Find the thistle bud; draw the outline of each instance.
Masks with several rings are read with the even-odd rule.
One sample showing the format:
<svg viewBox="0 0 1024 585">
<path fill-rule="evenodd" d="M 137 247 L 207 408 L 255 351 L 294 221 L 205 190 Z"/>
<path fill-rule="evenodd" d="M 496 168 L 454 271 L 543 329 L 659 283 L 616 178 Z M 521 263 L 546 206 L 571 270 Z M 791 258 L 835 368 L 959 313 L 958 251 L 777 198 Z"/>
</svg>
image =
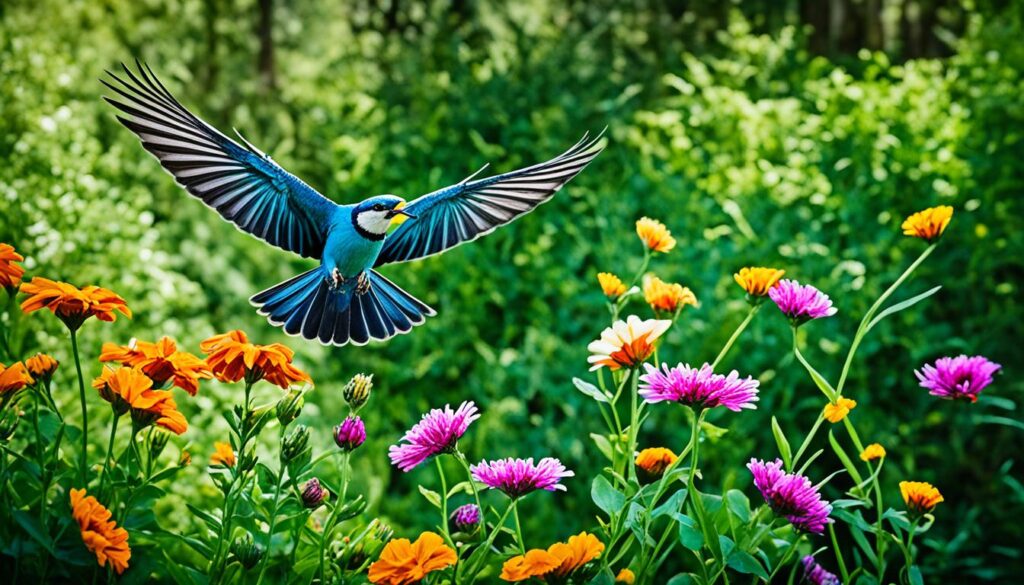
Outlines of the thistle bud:
<svg viewBox="0 0 1024 585">
<path fill-rule="evenodd" d="M 294 429 L 283 439 L 281 449 L 281 459 L 286 463 L 292 462 L 302 455 L 307 448 L 310 434 L 307 425 L 299 425 Z"/>
<path fill-rule="evenodd" d="M 349 416 L 339 425 L 334 427 L 334 440 L 338 447 L 346 451 L 350 452 L 357 448 L 365 442 L 366 438 L 366 434 L 364 425 L 359 416 Z"/>
<path fill-rule="evenodd" d="M 318 508 L 328 497 L 328 492 L 321 484 L 317 478 L 312 478 L 306 482 L 301 497 L 303 505 L 307 508 L 312 509 Z"/>
<path fill-rule="evenodd" d="M 230 551 L 244 568 L 248 570 L 256 566 L 262 558 L 264 553 L 263 548 L 254 542 L 253 537 L 247 533 L 232 542 Z"/>
<path fill-rule="evenodd" d="M 345 400 L 354 411 L 366 404 L 369 399 L 373 384 L 373 375 L 357 374 L 349 380 L 343 390 L 343 396 Z"/>
<path fill-rule="evenodd" d="M 456 532 L 462 532 L 468 534 L 474 533 L 480 525 L 481 516 L 479 507 L 475 504 L 465 504 L 454 511 L 449 518 L 451 527 Z"/>
<path fill-rule="evenodd" d="M 297 390 L 292 390 L 277 403 L 276 408 L 276 416 L 282 426 L 286 427 L 299 416 L 304 405 L 304 392 Z"/>
</svg>

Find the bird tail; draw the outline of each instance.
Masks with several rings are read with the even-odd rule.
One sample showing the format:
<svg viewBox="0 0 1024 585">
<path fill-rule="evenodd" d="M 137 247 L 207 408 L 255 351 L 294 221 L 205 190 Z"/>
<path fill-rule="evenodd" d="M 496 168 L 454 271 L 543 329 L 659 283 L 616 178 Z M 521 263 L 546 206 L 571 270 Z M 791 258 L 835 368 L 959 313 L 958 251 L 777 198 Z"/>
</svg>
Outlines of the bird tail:
<svg viewBox="0 0 1024 585">
<path fill-rule="evenodd" d="M 375 271 L 369 271 L 370 287 L 366 294 L 358 294 L 349 289 L 332 290 L 322 267 L 317 267 L 252 296 L 249 300 L 271 324 L 282 327 L 288 335 L 300 335 L 307 340 L 316 340 L 325 345 L 365 344 L 372 340 L 384 340 L 409 331 L 415 326 L 423 323 L 426 317 L 436 315 L 435 311 Z"/>
</svg>

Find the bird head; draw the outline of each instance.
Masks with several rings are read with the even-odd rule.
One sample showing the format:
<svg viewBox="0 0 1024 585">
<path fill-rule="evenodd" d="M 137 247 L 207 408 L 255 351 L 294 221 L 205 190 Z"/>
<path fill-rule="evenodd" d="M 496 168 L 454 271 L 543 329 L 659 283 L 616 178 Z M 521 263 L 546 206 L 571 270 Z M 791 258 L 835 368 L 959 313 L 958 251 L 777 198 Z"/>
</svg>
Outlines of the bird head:
<svg viewBox="0 0 1024 585">
<path fill-rule="evenodd" d="M 414 216 L 403 210 L 406 200 L 394 195 L 387 194 L 369 198 L 358 204 L 353 210 L 353 221 L 358 228 L 375 236 L 383 236 L 392 225 L 400 224 L 406 219 Z"/>
</svg>

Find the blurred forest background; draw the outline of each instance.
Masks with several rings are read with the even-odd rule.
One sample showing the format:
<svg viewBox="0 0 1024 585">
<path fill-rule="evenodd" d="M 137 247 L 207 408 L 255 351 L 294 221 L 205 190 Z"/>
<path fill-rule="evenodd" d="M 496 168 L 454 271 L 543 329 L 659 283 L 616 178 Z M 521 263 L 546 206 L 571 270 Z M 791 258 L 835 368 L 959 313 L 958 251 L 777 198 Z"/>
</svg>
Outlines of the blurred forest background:
<svg viewBox="0 0 1024 585">
<path fill-rule="evenodd" d="M 405 537 L 433 525 L 434 515 L 415 488 L 437 481 L 428 470 L 404 475 L 388 465 L 386 448 L 427 409 L 472 398 L 485 412 L 462 443 L 470 458 L 559 455 L 577 474 L 565 495 L 532 498 L 523 511 L 528 544 L 541 547 L 586 527 L 579 520 L 593 516 L 588 483 L 601 461 L 586 434 L 600 428 L 596 410 L 569 382 L 586 371 L 586 345 L 608 323 L 595 272 L 632 273 L 642 259 L 632 223 L 643 214 L 662 219 L 681 243 L 651 267 L 660 277 L 689 285 L 702 302 L 669 337 L 663 359 L 694 362 L 712 359 L 745 312 L 731 273 L 748 264 L 777 266 L 832 295 L 839 316 L 807 327 L 809 357 L 833 379 L 862 312 L 921 250 L 898 231 L 904 215 L 936 204 L 954 205 L 956 214 L 943 244 L 908 285 L 906 296 L 939 283 L 945 288 L 928 302 L 884 322 L 862 346 L 849 386 L 862 434 L 887 446 L 889 504 L 897 505 L 899 478 L 933 482 L 947 498 L 924 542 L 923 569 L 946 582 L 1003 581 L 1024 571 L 1024 485 L 1021 360 L 1024 227 L 1024 2 L 957 0 L 622 1 L 292 0 L 80 1 L 4 0 L 0 5 L 0 238 L 25 254 L 28 274 L 109 287 L 128 299 L 136 319 L 83 328 L 89 375 L 97 375 L 100 343 L 172 336 L 191 351 L 209 334 L 241 327 L 259 342 L 286 341 L 317 383 L 303 416 L 321 449 L 332 448 L 330 429 L 342 416 L 341 386 L 354 372 L 374 372 L 377 391 L 365 413 L 370 439 L 354 460 L 371 509 Z M 550 203 L 511 227 L 433 259 L 386 269 L 387 276 L 440 311 L 423 327 L 381 346 L 326 348 L 284 337 L 251 310 L 247 297 L 311 265 L 242 234 L 177 187 L 100 100 L 102 71 L 137 58 L 147 61 L 186 105 L 224 131 L 234 126 L 285 167 L 339 203 L 387 192 L 411 198 L 461 179 L 489 161 L 500 172 L 549 158 L 589 131 L 609 127 L 607 151 Z M 789 356 L 789 328 L 774 310 L 765 310 L 726 363 L 763 381 L 758 411 L 716 419 L 733 429 L 707 447 L 713 483 L 750 490 L 746 459 L 777 455 L 766 421 L 775 413 L 791 437 L 806 433 L 821 407 L 821 396 Z M 208 382 L 196 399 L 180 402 L 191 423 L 192 477 L 161 502 L 158 516 L 172 528 L 190 529 L 181 503 L 216 496 L 201 463 L 226 428 L 218 413 L 239 398 Z M 1006 369 L 977 405 L 937 401 L 916 385 L 912 370 L 926 361 L 960 352 L 985 354 Z M 70 364 L 66 335 L 55 319 L 35 316 L 21 320 L 31 332 L 25 353 L 42 346 Z M 647 429 L 645 443 L 681 447 L 689 431 L 681 412 L 673 423 Z M 74 401 L 69 367 L 56 394 Z M 814 466 L 821 478 L 840 464 L 822 457 Z"/>
</svg>

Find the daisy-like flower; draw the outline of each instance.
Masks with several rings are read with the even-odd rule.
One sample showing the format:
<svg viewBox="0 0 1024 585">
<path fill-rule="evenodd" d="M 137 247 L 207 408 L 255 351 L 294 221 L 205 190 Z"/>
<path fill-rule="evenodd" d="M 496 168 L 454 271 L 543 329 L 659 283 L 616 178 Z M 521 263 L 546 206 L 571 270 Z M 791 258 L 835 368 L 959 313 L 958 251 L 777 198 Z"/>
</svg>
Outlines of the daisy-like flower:
<svg viewBox="0 0 1024 585">
<path fill-rule="evenodd" d="M 830 402 L 826 404 L 823 411 L 823 415 L 825 419 L 834 424 L 842 421 L 857 405 L 856 401 L 844 397 L 840 397 L 834 402 Z"/>
<path fill-rule="evenodd" d="M 49 381 L 59 365 L 58 361 L 50 355 L 41 353 L 37 353 L 36 355 L 25 360 L 25 365 L 35 380 Z"/>
<path fill-rule="evenodd" d="M 29 296 L 21 305 L 22 312 L 28 313 L 47 308 L 63 321 L 70 330 L 76 331 L 86 319 L 94 316 L 100 320 L 110 322 L 115 321 L 118 312 L 131 319 L 132 315 L 124 300 L 115 293 L 107 289 L 90 285 L 80 289 L 70 284 L 51 280 L 37 276 L 22 285 L 21 291 Z"/>
<path fill-rule="evenodd" d="M 210 461 L 212 465 L 222 465 L 228 467 L 233 467 L 236 463 L 236 456 L 231 445 L 225 442 L 215 442 L 214 445 L 215 452 L 211 456 Z"/>
<path fill-rule="evenodd" d="M 114 361 L 140 370 L 153 380 L 155 386 L 159 388 L 170 382 L 194 396 L 198 393 L 199 379 L 212 379 L 212 373 L 205 361 L 190 353 L 178 350 L 175 342 L 166 336 L 154 343 L 132 339 L 126 347 L 110 343 L 103 344 L 99 361 L 104 362 Z"/>
<path fill-rule="evenodd" d="M 874 443 L 865 447 L 859 456 L 861 460 L 865 461 L 865 462 L 884 458 L 886 455 L 886 451 L 883 446 L 878 443 Z"/>
<path fill-rule="evenodd" d="M 837 311 L 829 297 L 811 285 L 801 285 L 796 280 L 779 280 L 779 283 L 768 291 L 768 296 L 791 321 L 795 325 L 799 325 L 809 320 L 833 316 Z"/>
<path fill-rule="evenodd" d="M 470 503 L 461 506 L 454 510 L 450 516 L 449 520 L 452 527 L 456 532 L 472 533 L 480 526 L 481 520 L 481 513 L 480 509 L 476 504 Z"/>
<path fill-rule="evenodd" d="M 70 489 L 70 500 L 73 518 L 79 527 L 82 540 L 86 547 L 96 555 L 99 566 L 109 565 L 120 575 L 128 568 L 131 552 L 128 542 L 129 535 L 125 529 L 116 525 L 111 519 L 112 513 L 92 496 L 86 496 L 86 489 Z"/>
<path fill-rule="evenodd" d="M 940 503 L 945 500 L 937 488 L 926 482 L 901 481 L 899 485 L 902 497 L 911 515 L 916 516 L 920 516 L 929 513 Z"/>
<path fill-rule="evenodd" d="M 931 395 L 946 399 L 961 399 L 976 402 L 979 393 L 992 382 L 994 374 L 1001 369 L 1001 365 L 995 363 L 982 356 L 970 356 L 962 355 L 955 357 L 945 357 L 938 359 L 934 365 L 925 364 L 920 371 L 914 370 L 922 388 L 929 389 Z"/>
<path fill-rule="evenodd" d="M 133 368 L 123 367 L 116 370 L 105 367 L 101 375 L 94 380 L 92 386 L 96 388 L 102 398 L 111 404 L 118 415 L 130 411 L 134 423 L 141 429 L 155 424 L 181 436 L 189 427 L 184 416 L 178 409 L 171 392 L 164 390 L 154 390 L 152 380 L 140 371 Z"/>
<path fill-rule="evenodd" d="M 634 572 L 627 568 L 623 568 L 618 573 L 615 578 L 615 585 L 634 585 L 636 578 Z"/>
<path fill-rule="evenodd" d="M 565 542 L 554 543 L 546 550 L 534 549 L 523 555 L 510 558 L 503 566 L 501 579 L 511 582 L 518 582 L 533 578 L 537 578 L 546 583 L 561 583 L 572 577 L 578 577 L 577 573 L 582 572 L 590 562 L 600 557 L 605 548 L 604 544 L 595 536 L 586 532 L 571 537 Z"/>
<path fill-rule="evenodd" d="M 33 383 L 33 378 L 22 362 L 16 362 L 8 367 L 0 362 L 0 396 L 5 396 L 16 392 Z"/>
<path fill-rule="evenodd" d="M 676 241 L 664 224 L 659 221 L 646 217 L 644 217 L 636 222 L 636 233 L 645 246 L 652 251 L 657 252 L 666 253 L 672 250 L 676 246 Z"/>
<path fill-rule="evenodd" d="M 588 358 L 592 371 L 605 367 L 614 370 L 639 366 L 653 354 L 656 340 L 668 330 L 672 323 L 670 320 L 649 319 L 643 321 L 634 315 L 629 315 L 625 321 L 619 320 L 602 332 L 601 337 L 588 345 L 588 350 L 591 354 Z"/>
<path fill-rule="evenodd" d="M 656 479 L 661 477 L 667 468 L 673 464 L 677 459 L 676 454 L 669 449 L 660 447 L 654 448 L 647 448 L 640 451 L 635 460 L 635 465 L 651 479 Z"/>
<path fill-rule="evenodd" d="M 389 455 L 391 462 L 404 472 L 408 472 L 433 456 L 444 453 L 453 453 L 458 441 L 468 429 L 469 425 L 480 417 L 477 407 L 472 401 L 465 401 L 455 411 L 447 404 L 444 409 L 434 409 L 424 415 L 421 420 L 408 431 L 401 439 L 405 444 L 394 445 L 389 448 Z"/>
<path fill-rule="evenodd" d="M 265 380 L 284 389 L 300 382 L 312 383 L 310 376 L 292 365 L 294 353 L 291 349 L 279 343 L 260 345 L 250 343 L 245 333 L 239 330 L 234 330 L 227 333 L 213 336 L 200 343 L 200 348 L 207 356 L 206 362 L 216 378 L 222 382 L 231 383 L 244 379 L 249 383 Z"/>
<path fill-rule="evenodd" d="M 744 267 L 738 273 L 734 274 L 734 279 L 746 292 L 750 301 L 760 302 L 767 296 L 769 292 L 779 281 L 786 272 L 782 270 L 768 267 Z"/>
<path fill-rule="evenodd" d="M 666 401 L 676 402 L 696 408 L 711 408 L 722 406 L 735 412 L 745 409 L 754 409 L 758 396 L 759 382 L 751 377 L 743 378 L 734 370 L 727 376 L 714 373 L 710 365 L 706 363 L 698 369 L 682 363 L 671 369 L 665 363 L 660 370 L 649 364 L 644 365 L 646 373 L 640 377 L 639 394 L 649 403 L 656 403 Z"/>
<path fill-rule="evenodd" d="M 765 501 L 775 514 L 786 518 L 797 530 L 817 534 L 823 533 L 825 525 L 832 522 L 829 515 L 833 507 L 823 500 L 820 494 L 807 477 L 795 473 L 789 474 L 782 470 L 783 463 L 779 458 L 772 462 L 751 459 L 747 466 L 753 475 L 755 485 L 761 493 Z"/>
<path fill-rule="evenodd" d="M 808 555 L 803 558 L 801 562 L 803 566 L 805 580 L 812 585 L 841 585 L 840 579 L 834 574 L 829 572 L 816 562 L 813 556 Z"/>
<path fill-rule="evenodd" d="M 368 577 L 371 583 L 379 585 L 410 585 L 421 582 L 429 573 L 444 569 L 456 563 L 458 558 L 454 550 L 443 543 L 442 537 L 432 532 L 423 532 L 415 542 L 411 542 L 407 539 L 396 539 L 388 542 L 381 553 L 379 560 L 370 565 Z"/>
<path fill-rule="evenodd" d="M 17 253 L 11 245 L 4 243 L 0 243 L 0 286 L 11 291 L 15 289 L 20 285 L 22 277 L 24 273 L 24 268 L 17 263 L 24 261 L 24 257 Z"/>
<path fill-rule="evenodd" d="M 619 277 L 611 273 L 601 272 L 596 275 L 603 293 L 608 298 L 613 300 L 624 294 L 627 290 L 626 286 Z"/>
<path fill-rule="evenodd" d="M 694 294 L 688 287 L 684 287 L 676 283 L 666 283 L 656 276 L 648 275 L 643 281 L 643 290 L 646 302 L 657 312 L 675 313 L 679 309 L 687 305 L 697 307 L 697 300 Z"/>
<path fill-rule="evenodd" d="M 574 476 L 574 472 L 567 470 L 559 460 L 551 457 L 545 457 L 535 464 L 533 458 L 521 459 L 508 458 L 491 461 L 482 461 L 470 469 L 475 480 L 485 484 L 489 489 L 498 489 L 511 498 L 516 499 L 537 490 L 555 491 L 557 490 L 566 491 L 566 487 L 559 482 L 564 478 Z"/>
<path fill-rule="evenodd" d="M 937 206 L 913 214 L 905 219 L 901 226 L 904 235 L 923 239 L 931 243 L 935 241 L 942 235 L 952 218 L 953 210 L 952 206 Z"/>
</svg>

